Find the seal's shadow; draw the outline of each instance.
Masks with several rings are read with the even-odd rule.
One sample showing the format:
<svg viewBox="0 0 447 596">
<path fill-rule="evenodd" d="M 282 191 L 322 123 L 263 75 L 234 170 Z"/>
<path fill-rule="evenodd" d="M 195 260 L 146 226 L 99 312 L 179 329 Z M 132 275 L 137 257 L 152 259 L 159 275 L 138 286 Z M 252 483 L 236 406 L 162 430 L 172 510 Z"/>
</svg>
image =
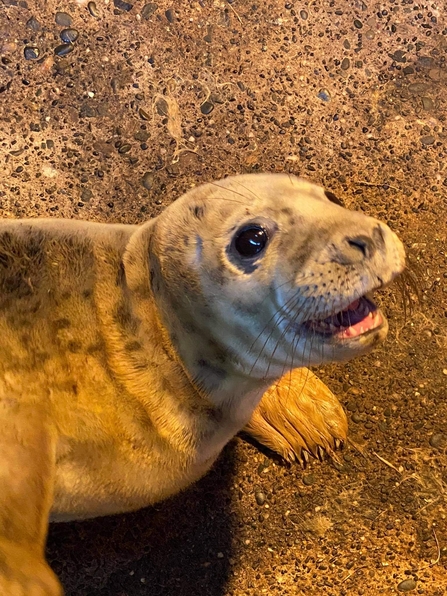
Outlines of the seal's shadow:
<svg viewBox="0 0 447 596">
<path fill-rule="evenodd" d="M 159 505 L 135 513 L 86 521 L 51 525 L 47 548 L 48 560 L 63 583 L 67 596 L 156 596 L 223 596 L 229 572 L 232 536 L 232 527 L 236 521 L 232 519 L 230 489 L 235 469 L 235 445 L 233 441 L 225 450 L 212 470 L 200 481 L 183 493 Z"/>
</svg>

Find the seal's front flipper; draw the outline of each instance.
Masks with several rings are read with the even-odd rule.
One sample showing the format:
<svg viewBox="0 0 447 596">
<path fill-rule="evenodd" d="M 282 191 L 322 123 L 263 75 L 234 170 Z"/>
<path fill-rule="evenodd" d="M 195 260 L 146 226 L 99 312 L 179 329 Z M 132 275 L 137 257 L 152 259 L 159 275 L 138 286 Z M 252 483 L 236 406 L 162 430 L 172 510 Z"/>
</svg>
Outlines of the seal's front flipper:
<svg viewBox="0 0 447 596">
<path fill-rule="evenodd" d="M 289 462 L 297 459 L 303 463 L 307 462 L 309 454 L 322 459 L 324 452 L 331 454 L 345 442 L 347 434 L 347 418 L 341 404 L 325 384 L 308 369 L 300 368 L 286 374 L 264 394 L 250 421 L 244 430 L 259 442 L 279 454 Z"/>
<path fill-rule="evenodd" d="M 55 460 L 55 435 L 40 404 L 19 403 L 14 399 L 0 395 L 0 594 L 4 596 L 60 596 L 62 592 L 59 582 L 45 560 L 44 551 L 53 492 Z"/>
</svg>

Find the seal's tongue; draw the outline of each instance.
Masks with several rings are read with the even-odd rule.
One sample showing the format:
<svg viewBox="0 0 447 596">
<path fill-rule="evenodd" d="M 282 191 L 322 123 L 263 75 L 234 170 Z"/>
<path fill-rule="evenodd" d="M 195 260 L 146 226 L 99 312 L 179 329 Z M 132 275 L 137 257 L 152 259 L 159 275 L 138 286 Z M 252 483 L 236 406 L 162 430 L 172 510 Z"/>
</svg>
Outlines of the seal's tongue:
<svg viewBox="0 0 447 596">
<path fill-rule="evenodd" d="M 345 310 L 335 316 L 340 319 L 342 323 L 341 327 L 348 327 L 341 330 L 337 335 L 342 338 L 356 337 L 381 325 L 383 321 L 383 317 L 377 310 L 374 304 L 364 299 L 367 303 L 363 304 L 358 300 L 353 303 Z"/>
<path fill-rule="evenodd" d="M 336 335 L 340 338 L 349 338 L 358 336 L 381 325 L 384 320 L 374 303 L 365 297 L 362 297 L 349 305 L 346 309 L 328 317 L 321 321 L 316 321 L 312 323 L 312 328 L 317 331 Z"/>
</svg>

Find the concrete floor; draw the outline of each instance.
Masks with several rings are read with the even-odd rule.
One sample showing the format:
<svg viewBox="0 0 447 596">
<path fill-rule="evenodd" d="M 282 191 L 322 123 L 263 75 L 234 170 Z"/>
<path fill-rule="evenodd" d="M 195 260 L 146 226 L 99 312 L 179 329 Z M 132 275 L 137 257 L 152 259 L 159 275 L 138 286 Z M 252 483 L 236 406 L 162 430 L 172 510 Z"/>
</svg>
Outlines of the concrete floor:
<svg viewBox="0 0 447 596">
<path fill-rule="evenodd" d="M 234 173 L 256 171 L 290 171 L 326 185 L 349 205 L 385 219 L 402 237 L 417 270 L 423 300 L 405 320 L 400 293 L 394 288 L 383 295 L 384 307 L 390 317 L 391 331 L 386 344 L 372 355 L 344 366 L 330 366 L 319 372 L 348 408 L 351 440 L 339 463 L 313 462 L 306 471 L 283 464 L 239 438 L 229 445 L 215 469 L 190 491 L 157 508 L 115 518 L 52 527 L 47 553 L 70 595 L 126 596 L 357 595 L 410 593 L 440 596 L 447 592 L 447 251 L 446 87 L 447 25 L 445 1 L 391 0 L 316 0 L 312 1 L 200 0 L 148 3 L 138 1 L 0 0 L 0 213 L 2 217 L 52 216 L 135 223 L 151 218 L 192 185 Z M 258 506 L 254 493 L 263 491 L 266 503 Z"/>
</svg>

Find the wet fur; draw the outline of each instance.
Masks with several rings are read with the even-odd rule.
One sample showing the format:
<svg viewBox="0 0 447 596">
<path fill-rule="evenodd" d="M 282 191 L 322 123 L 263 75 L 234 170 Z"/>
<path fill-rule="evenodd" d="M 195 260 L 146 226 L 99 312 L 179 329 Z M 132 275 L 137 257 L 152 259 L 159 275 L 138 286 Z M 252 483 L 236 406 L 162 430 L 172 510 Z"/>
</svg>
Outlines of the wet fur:
<svg viewBox="0 0 447 596">
<path fill-rule="evenodd" d="M 403 266 L 403 248 L 393 236 L 367 263 L 335 248 L 343 233 L 334 225 L 340 220 L 345 227 L 377 226 L 377 222 L 334 206 L 333 213 L 322 189 L 288 176 L 243 176 L 194 189 L 157 218 L 141 227 L 52 220 L 4 221 L 0 224 L 0 412 L 2 427 L 0 443 L 0 557 L 0 593 L 11 596 L 58 595 L 61 589 L 43 558 L 48 519 L 62 520 L 123 512 L 152 504 L 185 488 L 208 470 L 227 441 L 244 427 L 253 436 L 288 459 L 335 449 L 346 436 L 346 418 L 338 401 L 313 374 L 297 367 L 365 353 L 386 334 L 386 329 L 348 349 L 322 343 L 320 338 L 298 334 L 291 344 L 289 336 L 300 321 L 323 313 L 323 307 L 334 311 L 381 276 L 391 279 Z M 270 249 L 250 272 L 228 258 L 228 243 L 242 218 L 263 217 L 267 226 L 277 226 Z M 332 259 L 336 277 L 322 293 L 328 259 Z M 281 314 L 271 302 L 276 291 L 285 297 Z M 310 219 L 320 228 L 317 235 L 308 233 Z M 354 261 L 349 273 L 341 260 L 348 258 Z"/>
</svg>

